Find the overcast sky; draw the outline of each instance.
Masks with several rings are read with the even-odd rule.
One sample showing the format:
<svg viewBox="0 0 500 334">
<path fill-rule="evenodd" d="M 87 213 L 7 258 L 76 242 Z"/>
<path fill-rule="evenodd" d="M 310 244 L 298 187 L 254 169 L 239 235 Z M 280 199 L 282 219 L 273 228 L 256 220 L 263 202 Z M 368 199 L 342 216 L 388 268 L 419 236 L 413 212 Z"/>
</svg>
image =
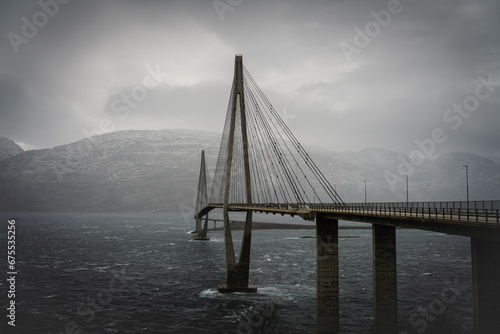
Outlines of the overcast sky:
<svg viewBox="0 0 500 334">
<path fill-rule="evenodd" d="M 456 150 L 489 155 L 500 153 L 500 2 L 496 0 L 463 0 L 301 1 L 209 0 L 204 1 L 60 0 L 0 1 L 0 118 L 0 135 L 14 140 L 25 149 L 46 148 L 73 142 L 95 133 L 132 129 L 145 130 L 180 128 L 222 132 L 232 79 L 235 54 L 243 54 L 244 64 L 275 107 L 285 118 L 298 139 L 306 145 L 318 145 L 337 151 L 360 150 L 367 147 L 378 147 L 410 154 L 418 149 L 428 155 Z"/>
</svg>

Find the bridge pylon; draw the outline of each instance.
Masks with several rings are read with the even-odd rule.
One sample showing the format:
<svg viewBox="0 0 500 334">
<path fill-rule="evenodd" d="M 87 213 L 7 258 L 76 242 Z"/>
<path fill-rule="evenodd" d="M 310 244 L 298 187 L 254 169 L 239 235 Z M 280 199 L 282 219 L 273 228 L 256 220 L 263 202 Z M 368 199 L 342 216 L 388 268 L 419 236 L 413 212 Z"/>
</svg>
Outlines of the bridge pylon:
<svg viewBox="0 0 500 334">
<path fill-rule="evenodd" d="M 203 149 L 201 152 L 201 162 L 199 178 L 196 205 L 196 213 L 195 217 L 196 221 L 196 232 L 197 236 L 194 240 L 210 240 L 207 236 L 208 214 L 205 217 L 203 227 L 202 226 L 202 220 L 197 213 L 207 204 L 208 200 L 207 190 L 206 173 L 205 152 Z"/>
<path fill-rule="evenodd" d="M 245 197 L 245 204 L 249 205 L 252 201 L 248 140 L 245 107 L 245 102 L 243 78 L 243 60 L 241 55 L 236 55 L 233 81 L 231 97 L 231 111 L 228 137 L 227 156 L 225 170 L 225 178 L 223 204 L 224 239 L 225 249 L 226 279 L 226 284 L 218 285 L 218 290 L 223 293 L 236 292 L 256 292 L 257 288 L 249 284 L 249 274 L 250 254 L 252 227 L 252 212 L 247 210 L 242 240 L 241 249 L 238 262 L 236 260 L 232 238 L 229 216 L 230 203 L 229 203 L 231 183 L 232 166 L 235 140 L 235 131 L 238 130 L 238 137 L 238 143 L 242 145 L 243 162 Z M 237 118 L 239 121 L 240 129 L 236 129 L 237 125 Z"/>
</svg>

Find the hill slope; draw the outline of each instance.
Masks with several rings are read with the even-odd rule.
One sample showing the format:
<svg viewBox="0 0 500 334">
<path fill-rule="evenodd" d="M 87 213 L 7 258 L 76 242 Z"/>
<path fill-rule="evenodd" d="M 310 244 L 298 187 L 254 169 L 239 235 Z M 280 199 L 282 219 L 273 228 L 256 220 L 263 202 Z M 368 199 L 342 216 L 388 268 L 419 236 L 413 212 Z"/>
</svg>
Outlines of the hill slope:
<svg viewBox="0 0 500 334">
<path fill-rule="evenodd" d="M 200 149 L 206 149 L 209 156 L 214 156 L 219 147 L 219 136 L 208 132 L 167 130 L 169 131 L 128 131 L 106 134 L 82 140 L 71 144 L 48 149 L 28 151 L 0 162 L 0 188 L 3 194 L 10 194 L 0 199 L 0 211 L 54 211 L 99 212 L 160 211 L 178 210 L 179 203 L 191 203 L 194 198 L 199 170 Z"/>
<path fill-rule="evenodd" d="M 159 131 L 124 131 L 101 135 L 51 149 L 24 151 L 0 161 L 0 211 L 133 212 L 158 212 L 172 211 L 192 214 L 196 195 L 201 150 L 206 149 L 209 183 L 214 170 L 221 137 L 214 133 L 189 130 L 163 130 Z M 364 202 L 364 180 L 367 180 L 367 201 L 373 202 L 406 200 L 406 181 L 404 175 L 409 173 L 409 196 L 411 201 L 465 200 L 465 164 L 469 165 L 470 200 L 487 199 L 500 199 L 500 161 L 467 153 L 454 153 L 441 156 L 436 161 L 426 160 L 423 164 L 415 166 L 401 163 L 410 159 L 403 154 L 374 148 L 359 151 L 338 153 L 323 150 L 309 149 L 310 154 L 345 202 Z"/>
<path fill-rule="evenodd" d="M 11 157 L 23 152 L 23 149 L 20 147 L 13 141 L 7 138 L 3 137 L 0 136 L 0 161 Z"/>
</svg>

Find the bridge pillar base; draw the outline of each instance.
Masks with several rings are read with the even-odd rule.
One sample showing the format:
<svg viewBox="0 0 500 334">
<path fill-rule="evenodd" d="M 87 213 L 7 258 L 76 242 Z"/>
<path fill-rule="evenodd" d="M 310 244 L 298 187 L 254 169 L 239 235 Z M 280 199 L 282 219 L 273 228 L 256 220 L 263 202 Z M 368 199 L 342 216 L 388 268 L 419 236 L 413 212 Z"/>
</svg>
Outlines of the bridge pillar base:
<svg viewBox="0 0 500 334">
<path fill-rule="evenodd" d="M 205 237 L 197 237 L 193 240 L 209 241 L 210 239 L 211 238 Z"/>
<path fill-rule="evenodd" d="M 332 220 L 324 218 L 322 214 L 318 214 L 316 221 L 316 228 L 317 268 L 316 278 L 317 292 L 317 334 L 327 334 L 339 333 L 339 279 L 338 256 L 338 220 Z"/>
<path fill-rule="evenodd" d="M 257 286 L 253 285 L 249 285 L 245 287 L 229 286 L 226 284 L 220 284 L 222 285 L 218 285 L 218 291 L 221 293 L 236 293 L 234 292 L 243 293 L 256 293 L 257 291 Z"/>
<path fill-rule="evenodd" d="M 500 242 L 491 241 L 483 239 L 471 238 L 471 252 L 473 291 L 474 327 L 474 333 L 498 333 L 498 328 L 500 328 L 500 319 L 499 315 L 500 309 L 500 286 L 497 281 L 500 276 Z"/>
<path fill-rule="evenodd" d="M 373 271 L 374 293 L 374 332 L 382 334 L 396 333 L 397 329 L 397 276 L 396 253 L 396 227 L 373 224 L 372 230 L 373 246 Z"/>
</svg>

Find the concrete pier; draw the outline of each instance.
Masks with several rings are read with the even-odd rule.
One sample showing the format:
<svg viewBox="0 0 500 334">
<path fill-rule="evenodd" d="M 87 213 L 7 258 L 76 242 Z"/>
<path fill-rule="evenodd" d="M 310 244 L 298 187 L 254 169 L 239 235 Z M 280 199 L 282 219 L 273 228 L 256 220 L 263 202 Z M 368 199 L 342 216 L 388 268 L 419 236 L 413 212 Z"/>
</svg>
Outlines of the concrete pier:
<svg viewBox="0 0 500 334">
<path fill-rule="evenodd" d="M 374 325 L 375 333 L 385 334 L 396 333 L 397 327 L 397 278 L 396 255 L 396 227 L 373 224 L 372 232 L 373 240 L 373 273 L 374 295 Z"/>
<path fill-rule="evenodd" d="M 236 264 L 235 260 L 231 232 L 229 221 L 225 221 L 225 234 L 228 235 L 224 238 L 227 242 L 225 247 L 231 249 L 232 255 L 226 258 L 226 280 L 227 284 L 218 285 L 218 291 L 222 293 L 242 292 L 247 293 L 253 293 L 257 292 L 257 287 L 254 285 L 249 285 L 249 271 L 251 247 L 252 216 L 252 212 L 247 212 L 239 260 Z M 227 252 L 225 256 L 229 256 Z"/>
<path fill-rule="evenodd" d="M 338 220 L 325 219 L 323 215 L 319 214 L 316 219 L 317 264 L 317 333 L 322 334 L 326 334 L 339 333 L 339 279 L 338 256 Z"/>
<path fill-rule="evenodd" d="M 474 325 L 474 333 L 488 334 L 498 333 L 500 326 L 500 286 L 499 282 L 500 274 L 500 242 L 476 238 L 471 238 L 471 252 L 473 291 Z"/>
<path fill-rule="evenodd" d="M 225 175 L 223 206 L 224 237 L 226 266 L 226 284 L 218 286 L 218 290 L 223 293 L 228 292 L 256 292 L 256 287 L 248 285 L 249 277 L 249 269 L 251 248 L 252 218 L 253 212 L 250 210 L 246 211 L 246 216 L 239 260 L 236 261 L 229 217 L 230 195 L 233 155 L 235 140 L 235 132 L 237 113 L 239 113 L 240 124 L 241 128 L 241 141 L 243 156 L 243 162 L 245 182 L 244 186 L 246 203 L 248 205 L 252 203 L 251 180 L 248 149 L 248 141 L 245 108 L 245 101 L 243 77 L 243 62 L 241 54 L 235 57 L 235 65 L 231 102 L 229 130 Z"/>
<path fill-rule="evenodd" d="M 195 220 L 196 218 L 196 230 L 197 236 L 194 240 L 210 240 L 207 236 L 208 214 L 206 214 L 203 228 L 201 218 L 198 214 L 202 207 L 206 206 L 208 202 L 208 198 L 206 176 L 205 150 L 201 150 L 201 159 L 199 179 L 198 185 L 198 189 L 195 210 L 196 208 Z"/>
</svg>

